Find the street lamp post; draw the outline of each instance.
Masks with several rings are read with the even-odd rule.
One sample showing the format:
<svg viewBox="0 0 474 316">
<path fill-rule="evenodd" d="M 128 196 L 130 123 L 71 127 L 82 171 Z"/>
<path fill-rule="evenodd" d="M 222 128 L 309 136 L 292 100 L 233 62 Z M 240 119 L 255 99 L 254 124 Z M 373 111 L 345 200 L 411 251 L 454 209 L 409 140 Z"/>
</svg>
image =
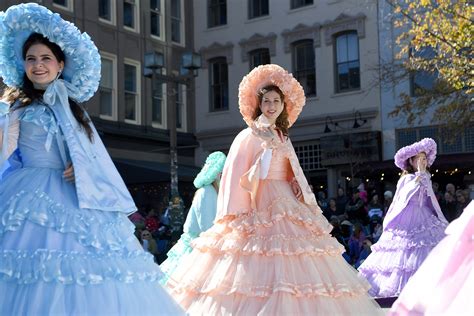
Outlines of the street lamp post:
<svg viewBox="0 0 474 316">
<path fill-rule="evenodd" d="M 170 196 L 171 206 L 176 216 L 169 216 L 176 218 L 171 223 L 177 230 L 184 222 L 184 213 L 182 201 L 179 195 L 178 184 L 178 163 L 177 140 L 177 95 L 179 92 L 179 85 L 183 84 L 187 86 L 191 84 L 191 79 L 197 75 L 197 71 L 201 66 L 201 56 L 193 52 L 187 52 L 182 55 L 181 68 L 180 75 L 165 75 L 157 72 L 158 68 L 160 71 L 164 66 L 164 57 L 162 53 L 154 52 L 145 53 L 145 75 L 151 75 L 153 90 L 152 88 L 153 97 L 155 97 L 155 84 L 162 82 L 169 82 L 173 84 L 175 92 L 170 95 L 173 96 L 172 102 L 169 102 L 168 111 L 169 111 L 168 120 L 168 125 L 170 141 Z"/>
</svg>

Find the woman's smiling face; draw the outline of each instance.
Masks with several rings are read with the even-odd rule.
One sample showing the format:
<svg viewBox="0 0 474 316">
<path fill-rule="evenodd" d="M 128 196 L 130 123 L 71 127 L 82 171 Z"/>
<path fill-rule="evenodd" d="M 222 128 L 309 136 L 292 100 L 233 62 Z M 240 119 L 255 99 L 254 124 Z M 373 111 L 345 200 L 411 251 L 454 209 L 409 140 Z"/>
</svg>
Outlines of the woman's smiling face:
<svg viewBox="0 0 474 316">
<path fill-rule="evenodd" d="M 44 87 L 53 81 L 57 76 L 59 72 L 64 68 L 64 61 L 59 62 L 51 50 L 46 45 L 37 43 L 31 46 L 28 50 L 26 54 L 24 63 L 26 75 L 36 88 Z"/>
<path fill-rule="evenodd" d="M 262 100 L 260 105 L 260 109 L 267 119 L 273 124 L 282 112 L 284 107 L 283 99 L 282 101 L 280 95 L 277 91 L 269 91 L 262 96 Z"/>
</svg>

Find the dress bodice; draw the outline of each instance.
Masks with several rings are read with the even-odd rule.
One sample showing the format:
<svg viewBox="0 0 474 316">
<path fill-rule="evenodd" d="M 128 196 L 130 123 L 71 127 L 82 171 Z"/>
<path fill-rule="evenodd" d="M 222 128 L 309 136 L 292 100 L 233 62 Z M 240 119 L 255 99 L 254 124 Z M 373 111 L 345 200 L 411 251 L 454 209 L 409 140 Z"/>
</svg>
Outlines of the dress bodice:
<svg viewBox="0 0 474 316">
<path fill-rule="evenodd" d="M 291 169 L 289 158 L 289 151 L 287 147 L 288 145 L 286 141 L 282 143 L 278 142 L 276 146 L 273 148 L 271 161 L 267 177 L 267 179 L 282 180 L 288 180 L 288 174 Z"/>
<path fill-rule="evenodd" d="M 18 147 L 20 151 L 22 162 L 24 167 L 48 168 L 57 169 L 64 169 L 67 158 L 66 146 L 59 126 L 53 113 L 49 107 L 40 103 L 34 103 L 26 107 L 20 118 L 20 133 L 18 143 Z"/>
</svg>

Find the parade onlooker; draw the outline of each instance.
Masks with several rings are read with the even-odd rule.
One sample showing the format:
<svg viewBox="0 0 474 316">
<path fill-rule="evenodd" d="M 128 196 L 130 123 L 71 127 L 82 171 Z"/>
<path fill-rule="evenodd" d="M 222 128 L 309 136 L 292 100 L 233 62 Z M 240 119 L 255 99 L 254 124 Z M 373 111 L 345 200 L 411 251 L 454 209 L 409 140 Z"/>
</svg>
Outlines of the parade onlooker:
<svg viewBox="0 0 474 316">
<path fill-rule="evenodd" d="M 439 184 L 436 182 L 432 182 L 432 188 L 435 195 L 440 204 L 443 199 L 443 195 L 439 190 Z"/>
<path fill-rule="evenodd" d="M 341 214 L 345 212 L 346 205 L 348 204 L 349 200 L 348 196 L 345 193 L 344 189 L 340 187 L 337 190 L 336 205 L 338 213 L 342 213 Z"/>
<path fill-rule="evenodd" d="M 319 207 L 320 205 L 321 210 L 325 210 L 328 206 L 328 200 L 324 191 L 319 191 L 317 195 L 317 200 Z"/>
<path fill-rule="evenodd" d="M 360 223 L 355 223 L 353 227 L 353 230 L 350 238 L 348 243 L 349 247 L 350 264 L 354 265 L 358 262 L 363 242 L 366 238 L 366 236 L 364 232 Z"/>
<path fill-rule="evenodd" d="M 147 230 L 143 230 L 141 233 L 141 242 L 143 249 L 149 252 L 154 256 L 158 256 L 158 249 L 156 241 L 153 238 L 151 232 Z"/>
<path fill-rule="evenodd" d="M 333 228 L 330 234 L 335 238 L 336 238 L 339 243 L 344 246 L 345 251 L 343 255 L 343 256 L 349 263 L 349 257 L 345 255 L 349 252 L 348 241 L 350 237 L 351 231 L 351 226 L 350 226 L 348 231 L 345 236 L 344 234 L 340 219 L 336 216 L 332 216 L 330 220 L 330 224 L 334 227 Z"/>
<path fill-rule="evenodd" d="M 373 217 L 374 216 L 383 217 L 383 208 L 379 200 L 378 194 L 374 194 L 371 199 L 370 203 L 368 205 L 368 214 L 369 218 Z"/>
<path fill-rule="evenodd" d="M 365 189 L 365 185 L 366 184 L 362 183 L 357 187 L 357 189 L 359 192 L 359 197 L 363 200 L 366 205 L 368 201 L 368 194 L 366 190 Z"/>
<path fill-rule="evenodd" d="M 345 213 L 344 211 L 340 212 L 337 208 L 336 200 L 333 198 L 331 198 L 326 209 L 323 209 L 323 215 L 329 220 L 334 216 L 335 216 L 340 220 L 346 219 L 345 218 Z"/>
<path fill-rule="evenodd" d="M 440 204 L 442 211 L 448 222 L 451 222 L 459 216 L 457 212 L 457 202 L 454 196 L 448 191 L 444 194 L 444 199 L 442 200 Z"/>
<path fill-rule="evenodd" d="M 457 203 L 456 208 L 456 218 L 460 216 L 465 208 L 466 208 L 470 201 L 469 198 L 469 192 L 466 190 L 457 190 L 456 193 L 456 199 Z"/>
<path fill-rule="evenodd" d="M 390 207 L 391 204 L 393 199 L 393 195 L 392 191 L 388 190 L 384 192 L 384 217 Z"/>
<path fill-rule="evenodd" d="M 368 223 L 367 219 L 368 219 L 364 202 L 359 196 L 359 192 L 356 187 L 353 191 L 352 198 L 346 206 L 345 210 L 349 220 L 353 223 L 359 222 L 363 225 Z"/>
<path fill-rule="evenodd" d="M 355 268 L 358 268 L 365 260 L 371 253 L 371 249 L 372 243 L 367 237 L 366 239 L 364 239 L 357 262 L 355 264 Z"/>
<path fill-rule="evenodd" d="M 376 243 L 379 239 L 382 234 L 383 231 L 382 220 L 379 216 L 375 215 L 376 216 L 372 216 L 370 220 L 370 236 L 373 243 Z"/>
<path fill-rule="evenodd" d="M 454 185 L 455 184 L 449 183 L 446 186 L 446 192 L 452 193 L 451 194 L 452 196 L 456 196 L 456 189 Z"/>
</svg>

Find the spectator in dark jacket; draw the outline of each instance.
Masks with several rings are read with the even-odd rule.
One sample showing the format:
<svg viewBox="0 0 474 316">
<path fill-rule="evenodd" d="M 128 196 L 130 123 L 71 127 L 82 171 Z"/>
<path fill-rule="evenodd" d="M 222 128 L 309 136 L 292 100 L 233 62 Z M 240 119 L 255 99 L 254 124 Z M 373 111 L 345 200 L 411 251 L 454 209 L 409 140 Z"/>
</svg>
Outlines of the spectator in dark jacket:
<svg viewBox="0 0 474 316">
<path fill-rule="evenodd" d="M 349 200 L 349 199 L 345 193 L 343 188 L 338 188 L 337 192 L 336 203 L 337 212 L 340 213 L 344 213 L 345 211 L 346 205 L 348 204 Z"/>
</svg>

